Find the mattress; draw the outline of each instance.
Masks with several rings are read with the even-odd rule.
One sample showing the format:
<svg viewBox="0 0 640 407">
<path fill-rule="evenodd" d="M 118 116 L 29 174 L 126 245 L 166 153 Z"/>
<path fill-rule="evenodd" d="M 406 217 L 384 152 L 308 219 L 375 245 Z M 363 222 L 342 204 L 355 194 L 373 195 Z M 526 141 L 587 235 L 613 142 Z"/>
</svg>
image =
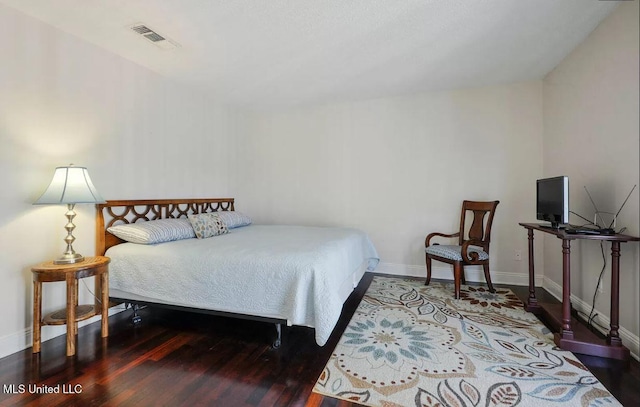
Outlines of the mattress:
<svg viewBox="0 0 640 407">
<path fill-rule="evenodd" d="M 111 295 L 129 299 L 142 299 L 153 302 L 287 320 L 288 325 L 308 326 L 315 329 L 315 340 L 321 346 L 325 344 L 340 316 L 342 305 L 365 271 L 375 270 L 379 260 L 376 250 L 366 234 L 357 229 L 272 225 L 253 225 L 230 230 L 230 233 L 205 239 L 187 239 L 153 245 L 124 243 L 110 248 L 105 254 L 111 258 L 109 275 Z"/>
</svg>

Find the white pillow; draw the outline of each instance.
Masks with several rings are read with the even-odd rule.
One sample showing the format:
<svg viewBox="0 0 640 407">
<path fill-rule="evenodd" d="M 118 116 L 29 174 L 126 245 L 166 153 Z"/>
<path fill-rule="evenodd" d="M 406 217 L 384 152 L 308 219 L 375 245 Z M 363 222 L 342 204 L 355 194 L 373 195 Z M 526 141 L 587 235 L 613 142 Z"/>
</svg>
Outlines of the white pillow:
<svg viewBox="0 0 640 407">
<path fill-rule="evenodd" d="M 226 224 L 229 229 L 250 225 L 252 223 L 252 219 L 248 216 L 240 212 L 234 211 L 220 211 L 216 212 L 222 221 Z"/>
<path fill-rule="evenodd" d="M 195 233 L 191 224 L 187 219 L 160 219 L 158 220 L 146 221 L 129 224 L 124 224 L 110 227 L 106 230 L 123 240 L 134 243 L 143 244 L 155 244 L 170 241 L 192 238 L 196 237 Z"/>
</svg>

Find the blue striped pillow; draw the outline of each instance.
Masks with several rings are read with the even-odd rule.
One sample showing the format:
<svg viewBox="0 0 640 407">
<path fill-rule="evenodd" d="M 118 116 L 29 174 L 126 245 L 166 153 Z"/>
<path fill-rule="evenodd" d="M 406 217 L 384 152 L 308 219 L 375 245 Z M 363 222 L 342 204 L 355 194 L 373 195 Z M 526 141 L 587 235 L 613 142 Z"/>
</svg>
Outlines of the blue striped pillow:
<svg viewBox="0 0 640 407">
<path fill-rule="evenodd" d="M 226 224 L 229 229 L 250 225 L 252 223 L 252 219 L 246 215 L 241 212 L 233 211 L 220 211 L 216 212 L 222 221 Z"/>
<path fill-rule="evenodd" d="M 156 220 L 113 226 L 108 228 L 107 231 L 123 240 L 134 243 L 143 244 L 155 244 L 170 241 L 192 238 L 196 237 L 195 233 L 188 219 L 160 219 Z"/>
</svg>

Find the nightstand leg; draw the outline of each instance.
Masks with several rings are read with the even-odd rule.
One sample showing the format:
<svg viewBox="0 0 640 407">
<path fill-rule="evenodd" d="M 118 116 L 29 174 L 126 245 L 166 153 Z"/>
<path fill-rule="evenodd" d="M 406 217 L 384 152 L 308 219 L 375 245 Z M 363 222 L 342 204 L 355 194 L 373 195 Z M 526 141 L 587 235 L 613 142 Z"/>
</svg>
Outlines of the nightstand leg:
<svg viewBox="0 0 640 407">
<path fill-rule="evenodd" d="M 38 281 L 33 281 L 34 291 L 33 325 L 33 333 L 32 331 L 33 341 L 33 353 L 39 353 L 41 348 L 41 318 L 42 290 L 42 283 Z"/>
<path fill-rule="evenodd" d="M 101 279 L 101 306 L 102 314 L 101 319 L 102 337 L 108 337 L 108 319 L 109 297 L 109 292 L 108 273 L 101 273 L 100 281 Z"/>
<path fill-rule="evenodd" d="M 77 281 L 71 273 L 66 279 L 67 303 L 67 335 L 66 352 L 67 356 L 71 356 L 75 355 L 75 339 L 76 341 L 75 328 L 77 294 L 76 290 L 77 286 Z"/>
<path fill-rule="evenodd" d="M 77 309 L 78 305 L 79 289 L 79 281 L 78 279 L 74 279 L 74 309 L 78 310 Z M 78 324 L 75 320 L 75 317 L 74 319 L 73 327 L 74 329 L 74 336 L 78 336 Z"/>
</svg>

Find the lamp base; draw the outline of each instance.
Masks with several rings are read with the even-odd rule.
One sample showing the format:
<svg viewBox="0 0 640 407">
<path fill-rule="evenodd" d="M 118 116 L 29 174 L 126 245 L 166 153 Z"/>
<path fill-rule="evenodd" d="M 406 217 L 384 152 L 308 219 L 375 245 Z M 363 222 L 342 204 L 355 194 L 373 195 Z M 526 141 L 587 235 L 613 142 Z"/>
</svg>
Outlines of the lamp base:
<svg viewBox="0 0 640 407">
<path fill-rule="evenodd" d="M 80 254 L 76 253 L 71 253 L 69 254 L 65 254 L 58 258 L 54 260 L 53 264 L 71 264 L 78 263 L 84 261 L 85 257 Z"/>
</svg>

